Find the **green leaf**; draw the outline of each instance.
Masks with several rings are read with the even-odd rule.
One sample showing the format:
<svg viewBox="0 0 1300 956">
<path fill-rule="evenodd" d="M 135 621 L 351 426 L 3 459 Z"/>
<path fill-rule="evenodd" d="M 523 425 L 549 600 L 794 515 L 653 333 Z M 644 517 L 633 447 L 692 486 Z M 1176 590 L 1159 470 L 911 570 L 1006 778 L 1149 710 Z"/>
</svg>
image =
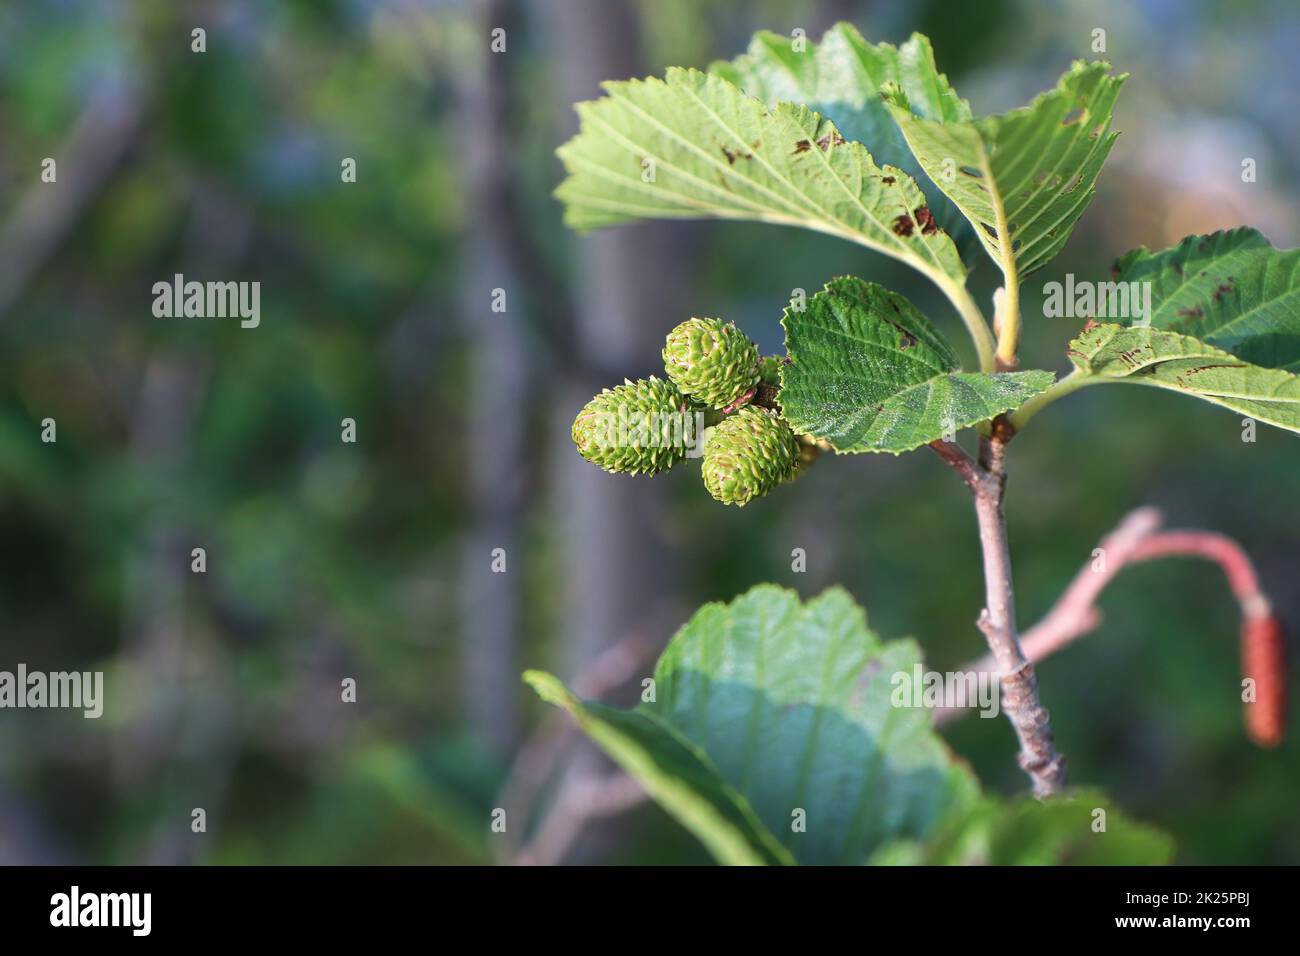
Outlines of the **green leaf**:
<svg viewBox="0 0 1300 956">
<path fill-rule="evenodd" d="M 803 227 L 848 239 L 900 259 L 927 274 L 953 298 L 964 283 L 965 269 L 950 237 L 932 222 L 923 227 L 914 220 L 915 211 L 929 202 L 913 179 L 897 167 L 878 167 L 863 144 L 846 140 L 834 124 L 806 107 L 784 103 L 770 108 L 719 76 L 673 67 L 664 77 L 606 83 L 603 99 L 578 104 L 581 132 L 557 151 L 569 174 L 555 193 L 566 205 L 565 222 L 578 229 L 592 229 L 640 218 L 715 218 L 763 221 Z"/>
<path fill-rule="evenodd" d="M 1056 256 L 1095 192 L 1095 180 L 1118 134 L 1109 132 L 1112 109 L 1126 75 L 1110 76 L 1110 64 L 1076 62 L 1054 88 L 1036 98 L 1029 106 L 1004 114 L 968 122 L 928 116 L 926 104 L 916 104 L 906 87 L 892 85 L 886 99 L 910 147 L 931 179 L 951 198 L 971 222 L 990 256 L 1006 273 L 1024 277 Z"/>
<path fill-rule="evenodd" d="M 1172 855 L 1169 839 L 1108 809 L 1105 833 L 1094 831 L 1094 808 L 1108 806 L 1103 798 L 1091 792 L 1043 803 L 1028 798 L 1008 805 L 981 795 L 974 777 L 933 732 L 928 711 L 893 705 L 898 674 L 912 676 L 922 667 L 919 650 L 912 640 L 883 642 L 868 629 L 864 613 L 842 589 L 831 589 L 805 604 L 792 591 L 761 584 L 728 604 L 706 604 L 676 635 L 655 667 L 655 699 L 628 712 L 579 701 L 553 676 L 532 671 L 524 676 L 543 698 L 564 708 L 606 753 L 633 776 L 723 863 L 1163 863 Z"/>
<path fill-rule="evenodd" d="M 1027 796 L 1004 806 L 991 798 L 981 801 L 964 819 L 927 843 L 913 841 L 897 843 L 881 849 L 871 861 L 878 864 L 979 865 L 1166 865 L 1173 859 L 1173 842 L 1165 833 L 1131 819 L 1114 808 L 1103 794 L 1082 790 L 1042 801 Z"/>
<path fill-rule="evenodd" d="M 1300 372 L 1300 250 L 1276 250 L 1256 229 L 1242 228 L 1205 235 L 1188 236 L 1173 248 L 1154 254 L 1144 247 L 1130 252 L 1116 263 L 1115 271 L 1118 282 L 1151 282 L 1152 305 L 1150 326 L 1192 336 L 1258 366 Z"/>
<path fill-rule="evenodd" d="M 837 278 L 809 300 L 802 312 L 788 307 L 783 318 L 789 362 L 782 369 L 781 412 L 795 430 L 828 441 L 838 452 L 905 452 L 1015 408 L 1053 383 L 1052 372 L 962 373 L 952 349 L 914 306 L 900 295 L 858 278 Z"/>
<path fill-rule="evenodd" d="M 762 584 L 728 604 L 707 604 L 681 629 L 662 656 L 655 672 L 656 700 L 621 715 L 625 722 L 614 735 L 606 727 L 615 711 L 601 708 L 599 722 L 584 714 L 585 728 L 610 756 L 645 783 L 650 792 L 725 863 L 745 856 L 733 847 L 726 858 L 717 851 L 721 841 L 708 829 L 739 807 L 750 807 L 763 824 L 755 840 L 776 835 L 786 852 L 802 863 L 864 863 L 877 847 L 896 840 L 923 839 L 946 822 L 963 816 L 977 798 L 978 786 L 966 766 L 955 760 L 932 730 L 928 711 L 891 706 L 892 675 L 913 672 L 921 658 L 914 641 L 881 642 L 867 627 L 865 616 L 844 591 L 834 588 L 804 605 L 792 591 Z M 698 762 L 679 760 L 693 776 L 675 792 L 663 783 L 674 745 L 679 753 L 698 754 Z M 559 686 L 546 686 L 543 693 L 577 714 L 596 706 L 576 704 Z M 682 813 L 683 790 L 690 791 L 698 812 Z M 723 833 L 738 837 L 743 829 L 733 821 Z M 801 833 L 792 825 L 800 815 L 806 824 Z M 699 773 L 699 766 L 710 767 L 718 777 Z"/>
<path fill-rule="evenodd" d="M 1070 358 L 1082 374 L 1097 381 L 1121 381 L 1164 388 L 1198 397 L 1267 423 L 1300 433 L 1300 308 L 1300 250 L 1277 251 L 1254 229 L 1240 229 L 1186 238 L 1176 247 L 1154 254 L 1142 247 L 1116 262 L 1115 282 L 1150 284 L 1150 326 L 1093 323 L 1070 344 Z"/>
<path fill-rule="evenodd" d="M 643 784 L 650 795 L 703 843 L 719 862 L 730 865 L 759 865 L 794 861 L 759 821 L 743 797 L 728 785 L 701 750 L 643 711 L 622 711 L 577 699 L 554 675 L 530 670 L 523 677 L 543 699 L 568 711 L 582 728 L 608 755 Z"/>
<path fill-rule="evenodd" d="M 714 63 L 709 70 L 774 108 L 780 102 L 801 103 L 832 121 L 847 139 L 869 145 L 876 162 L 903 169 L 920 183 L 935 221 L 956 240 L 963 252 L 975 246 L 973 231 L 949 199 L 928 179 L 922 181 L 922 170 L 880 94 L 888 83 L 902 88 L 916 114 L 945 122 L 959 122 L 971 119 L 969 105 L 954 92 L 945 75 L 938 73 L 929 39 L 917 33 L 899 47 L 888 43 L 871 44 L 848 22 L 833 26 L 814 47 L 801 37 L 804 48 L 797 51 L 794 38 L 765 31 L 755 34 L 747 53 L 731 61 Z"/>
</svg>

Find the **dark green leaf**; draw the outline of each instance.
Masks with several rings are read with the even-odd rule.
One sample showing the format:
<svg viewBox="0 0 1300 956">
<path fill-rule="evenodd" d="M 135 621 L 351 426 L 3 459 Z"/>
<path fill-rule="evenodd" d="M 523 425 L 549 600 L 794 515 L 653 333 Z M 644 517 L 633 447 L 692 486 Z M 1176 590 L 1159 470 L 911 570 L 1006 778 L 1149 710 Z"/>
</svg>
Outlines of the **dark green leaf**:
<svg viewBox="0 0 1300 956">
<path fill-rule="evenodd" d="M 1062 795 L 1045 801 L 1026 796 L 1004 806 L 992 798 L 981 801 L 965 819 L 927 843 L 905 842 L 886 847 L 872 859 L 877 864 L 1004 865 L 1164 865 L 1172 862 L 1173 842 L 1166 834 L 1126 817 L 1098 792 L 1085 791 Z"/>
<path fill-rule="evenodd" d="M 961 373 L 952 349 L 916 308 L 902 296 L 862 280 L 848 277 L 833 280 L 809 300 L 804 310 L 787 309 L 783 320 L 790 363 L 782 368 L 782 414 L 796 430 L 828 441 L 839 452 L 905 452 L 1014 408 L 1052 384 L 1054 375 L 1045 371 L 1005 373 Z"/>
</svg>

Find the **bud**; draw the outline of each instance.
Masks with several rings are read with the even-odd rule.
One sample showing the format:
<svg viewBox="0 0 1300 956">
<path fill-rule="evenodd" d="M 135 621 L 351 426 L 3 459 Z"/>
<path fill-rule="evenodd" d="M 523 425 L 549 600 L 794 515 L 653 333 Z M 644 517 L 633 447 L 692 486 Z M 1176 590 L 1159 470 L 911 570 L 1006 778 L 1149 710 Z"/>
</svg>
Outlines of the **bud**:
<svg viewBox="0 0 1300 956">
<path fill-rule="evenodd" d="M 712 429 L 704 448 L 702 472 L 706 488 L 715 499 L 725 504 L 743 505 L 755 498 L 766 494 L 778 485 L 793 478 L 796 474 L 799 449 L 795 435 L 787 423 L 771 412 L 748 404 Z"/>
<path fill-rule="evenodd" d="M 715 319 L 692 318 L 676 327 L 669 333 L 663 353 L 666 372 L 677 387 L 695 401 L 714 409 L 729 408 L 749 401 L 760 378 L 761 357 L 757 348 L 734 324 Z"/>
<path fill-rule="evenodd" d="M 571 436 L 581 455 L 587 460 L 612 473 L 652 474 L 665 470 L 684 458 L 687 450 L 683 437 L 683 413 L 690 404 L 673 384 L 653 377 L 626 383 L 613 389 L 605 389 L 586 404 L 573 423 Z"/>
<path fill-rule="evenodd" d="M 760 372 L 760 381 L 764 384 L 779 388 L 781 384 L 780 375 L 780 370 L 788 361 L 785 357 L 775 356 L 764 356 L 761 361 Z"/>
</svg>

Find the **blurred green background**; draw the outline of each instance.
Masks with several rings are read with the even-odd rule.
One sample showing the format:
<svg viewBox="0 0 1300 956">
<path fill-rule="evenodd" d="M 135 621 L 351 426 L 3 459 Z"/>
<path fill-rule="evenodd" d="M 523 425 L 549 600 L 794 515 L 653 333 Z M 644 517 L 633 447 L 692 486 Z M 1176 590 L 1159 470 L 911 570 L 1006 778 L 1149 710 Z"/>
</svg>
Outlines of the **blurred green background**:
<svg viewBox="0 0 1300 956">
<path fill-rule="evenodd" d="M 625 702 L 660 647 L 696 606 L 772 580 L 808 594 L 843 583 L 886 638 L 915 634 L 940 670 L 981 655 L 973 622 L 982 594 L 973 516 L 964 489 L 931 454 L 825 459 L 803 480 L 741 511 L 714 504 L 689 466 L 652 481 L 606 475 L 580 461 L 566 437 L 574 413 L 597 388 L 656 370 L 663 334 L 690 314 L 731 318 L 770 352 L 780 348 L 779 316 L 792 291 L 852 272 L 903 291 L 958 342 L 961 326 L 934 288 L 892 261 L 822 236 L 750 224 L 640 224 L 584 238 L 567 233 L 550 192 L 563 175 L 552 150 L 575 130 L 571 102 L 596 95 L 598 82 L 739 54 L 755 29 L 821 31 L 845 18 L 875 42 L 928 33 L 940 65 L 979 115 L 1027 103 L 1106 32 L 1106 58 L 1131 75 L 1114 121 L 1121 134 L 1088 212 L 1059 260 L 1027 281 L 1024 366 L 1065 370 L 1064 345 L 1079 323 L 1041 317 L 1042 285 L 1067 273 L 1100 278 L 1118 253 L 1242 223 L 1258 226 L 1281 248 L 1297 245 L 1300 8 L 1290 1 L 921 2 L 617 0 L 106 3 L 44 0 L 0 6 L 0 668 L 104 670 L 108 702 L 98 722 L 71 711 L 0 711 L 0 863 L 705 862 L 705 853 L 653 806 L 584 817 L 584 796 L 607 767 L 518 682 L 524 666 L 546 667 Z M 1241 731 L 1236 608 L 1216 568 L 1182 560 L 1130 569 L 1105 595 L 1103 628 L 1039 667 L 1042 689 L 1075 782 L 1104 787 L 1134 816 L 1172 831 L 1184 863 L 1300 863 L 1297 744 L 1258 752 Z M 1152 389 L 1089 389 L 1046 411 L 1012 446 L 1009 514 L 1023 627 L 1037 619 L 1117 519 L 1144 502 L 1163 507 L 1171 524 L 1231 532 L 1247 547 L 1282 615 L 1300 620 L 1300 442 L 1264 425 L 1249 445 L 1234 414 Z M 261 281 L 262 323 L 153 318 L 151 287 L 178 272 L 193 280 Z M 1024 789 L 1006 722 L 966 720 L 945 733 L 992 790 Z M 971 282 L 987 306 L 997 272 L 983 260 Z M 207 573 L 190 573 L 191 548 L 207 549 Z M 57 159 L 57 184 L 40 182 L 43 158 Z M 340 441 L 341 419 L 356 419 L 357 443 Z M 57 420 L 57 444 L 40 442 L 44 418 Z M 791 549 L 806 549 L 807 572 L 791 572 Z M 357 702 L 341 702 L 340 681 L 357 680 Z M 494 27 L 505 29 L 506 52 L 488 52 Z M 206 29 L 206 53 L 190 52 L 193 28 Z M 340 181 L 343 158 L 356 159 L 356 183 Z M 1257 182 L 1241 182 L 1244 157 L 1257 161 Z M 490 830 L 493 809 L 506 809 L 506 834 Z M 506 312 L 492 312 L 492 289 L 505 289 Z"/>
</svg>

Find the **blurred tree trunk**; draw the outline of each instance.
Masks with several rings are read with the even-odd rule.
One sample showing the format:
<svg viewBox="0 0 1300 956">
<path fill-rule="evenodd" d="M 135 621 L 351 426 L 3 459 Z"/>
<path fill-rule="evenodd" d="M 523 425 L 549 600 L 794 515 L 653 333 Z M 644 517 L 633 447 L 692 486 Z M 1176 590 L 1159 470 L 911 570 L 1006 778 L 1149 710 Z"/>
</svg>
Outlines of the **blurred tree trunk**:
<svg viewBox="0 0 1300 956">
<path fill-rule="evenodd" d="M 677 313 L 680 266 L 671 241 L 674 230 L 663 224 L 646 224 L 610 230 L 577 239 L 578 253 L 574 290 L 577 357 L 570 367 L 578 371 L 556 390 L 555 484 L 567 534 L 565 576 L 569 582 L 563 639 L 570 674 L 629 632 L 640 629 L 658 640 L 663 622 L 662 604 L 673 576 L 660 531 L 664 504 L 663 487 L 650 481 L 606 474 L 582 460 L 570 446 L 568 432 L 574 413 L 601 388 L 662 369 L 659 357 L 663 338 Z M 600 81 L 644 74 L 637 27 L 631 4 L 556 0 L 544 6 L 554 58 L 559 65 L 561 113 L 570 120 L 562 135 L 574 132 L 572 103 L 600 95 Z"/>
<path fill-rule="evenodd" d="M 472 213 L 464 247 L 462 312 L 472 344 L 468 400 L 467 486 L 471 525 L 463 559 L 462 652 L 464 701 L 472 735 L 497 755 L 512 749 L 518 733 L 516 645 L 520 621 L 520 581 L 524 570 L 519 545 L 527 464 L 524 444 L 529 374 L 519 319 L 524 297 L 512 251 L 510 231 L 514 229 L 508 75 L 514 52 L 492 53 L 487 46 L 491 29 L 508 23 L 514 12 L 511 0 L 480 0 L 476 10 L 481 49 L 478 73 L 461 84 L 461 144 Z M 495 289 L 505 290 L 505 311 L 492 311 Z M 503 549 L 505 573 L 493 571 L 494 549 Z"/>
</svg>

